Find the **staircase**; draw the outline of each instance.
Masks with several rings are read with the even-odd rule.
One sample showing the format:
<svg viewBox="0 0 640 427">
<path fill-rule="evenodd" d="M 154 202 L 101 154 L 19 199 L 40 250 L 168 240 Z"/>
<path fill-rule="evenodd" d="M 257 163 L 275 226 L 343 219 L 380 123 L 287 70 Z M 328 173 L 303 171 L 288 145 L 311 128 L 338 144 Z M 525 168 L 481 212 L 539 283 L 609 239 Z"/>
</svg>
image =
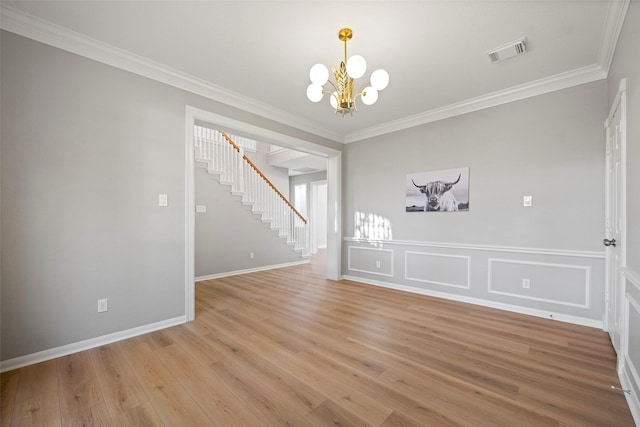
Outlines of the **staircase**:
<svg viewBox="0 0 640 427">
<path fill-rule="evenodd" d="M 279 236 L 286 239 L 287 244 L 304 257 L 308 257 L 310 252 L 309 229 L 307 221 L 259 169 L 244 153 L 242 148 L 237 144 L 226 133 L 195 125 L 194 130 L 195 161 L 205 163 L 208 173 L 216 175 L 221 184 L 230 186 L 231 194 L 240 196 L 243 204 L 250 205 L 253 213 L 259 216 L 262 221 L 268 223 L 271 229 L 277 231 Z"/>
</svg>

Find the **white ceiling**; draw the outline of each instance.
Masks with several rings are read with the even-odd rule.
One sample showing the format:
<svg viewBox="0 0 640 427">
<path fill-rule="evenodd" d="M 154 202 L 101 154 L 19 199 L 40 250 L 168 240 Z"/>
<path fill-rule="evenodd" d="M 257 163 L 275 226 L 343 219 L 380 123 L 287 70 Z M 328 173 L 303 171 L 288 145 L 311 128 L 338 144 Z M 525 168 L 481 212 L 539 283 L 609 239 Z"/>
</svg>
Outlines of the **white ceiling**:
<svg viewBox="0 0 640 427">
<path fill-rule="evenodd" d="M 327 168 L 327 160 L 326 158 L 286 148 L 278 147 L 278 149 L 269 153 L 267 159 L 268 165 L 284 168 L 288 170 L 288 175 L 293 176 L 325 171 Z"/>
<path fill-rule="evenodd" d="M 177 85 L 175 75 L 191 84 L 195 81 L 201 93 L 341 142 L 347 142 L 444 117 L 455 113 L 579 83 L 605 78 L 624 12 L 623 0 L 571 0 L 347 1 L 234 1 L 2 1 L 2 27 L 106 62 L 105 57 L 126 57 L 133 65 L 128 67 L 135 72 L 146 59 L 153 61 L 152 66 L 172 74 L 170 82 Z M 384 67 L 390 73 L 390 83 L 373 106 L 361 105 L 353 117 L 334 116 L 327 98 L 316 104 L 309 102 L 306 97 L 309 67 L 319 62 L 331 67 L 337 66 L 343 55 L 343 47 L 336 34 L 341 27 L 352 27 L 355 36 L 348 46 L 349 55 L 359 54 L 365 57 L 369 65 L 366 77 L 376 68 Z M 528 37 L 525 55 L 494 64 L 487 58 L 486 51 L 524 36 Z M 112 63 L 126 69 L 121 59 Z M 104 55 L 90 53 L 102 49 Z"/>
</svg>

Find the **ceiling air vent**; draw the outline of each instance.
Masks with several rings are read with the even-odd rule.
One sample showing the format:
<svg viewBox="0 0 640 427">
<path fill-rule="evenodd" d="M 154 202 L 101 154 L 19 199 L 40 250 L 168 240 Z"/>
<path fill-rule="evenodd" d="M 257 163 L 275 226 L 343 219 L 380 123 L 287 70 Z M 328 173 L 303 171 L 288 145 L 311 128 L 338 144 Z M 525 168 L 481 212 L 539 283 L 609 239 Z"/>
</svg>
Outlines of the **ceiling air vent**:
<svg viewBox="0 0 640 427">
<path fill-rule="evenodd" d="M 488 55 L 492 62 L 497 62 L 514 57 L 526 53 L 526 37 L 522 38 L 499 47 L 487 52 Z"/>
</svg>

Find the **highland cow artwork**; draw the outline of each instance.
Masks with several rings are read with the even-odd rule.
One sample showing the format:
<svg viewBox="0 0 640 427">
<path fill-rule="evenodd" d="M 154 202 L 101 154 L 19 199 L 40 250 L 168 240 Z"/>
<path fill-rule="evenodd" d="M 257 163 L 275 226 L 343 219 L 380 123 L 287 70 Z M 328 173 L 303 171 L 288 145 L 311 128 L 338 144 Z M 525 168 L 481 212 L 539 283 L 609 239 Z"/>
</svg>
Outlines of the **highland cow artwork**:
<svg viewBox="0 0 640 427">
<path fill-rule="evenodd" d="M 450 169 L 437 171 L 408 174 L 406 178 L 406 212 L 446 212 L 469 211 L 469 167 Z"/>
</svg>

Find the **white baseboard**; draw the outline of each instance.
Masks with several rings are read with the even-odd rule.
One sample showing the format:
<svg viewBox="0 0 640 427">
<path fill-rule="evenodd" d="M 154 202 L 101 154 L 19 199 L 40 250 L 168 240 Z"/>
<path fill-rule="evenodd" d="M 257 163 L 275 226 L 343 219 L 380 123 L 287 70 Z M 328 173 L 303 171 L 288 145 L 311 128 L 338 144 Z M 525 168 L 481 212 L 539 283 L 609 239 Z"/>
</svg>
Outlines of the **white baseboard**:
<svg viewBox="0 0 640 427">
<path fill-rule="evenodd" d="M 0 361 L 0 372 L 4 372 L 41 362 L 53 359 L 97 347 L 130 338 L 147 333 L 186 323 L 186 317 L 185 315 L 157 322 L 101 336 L 30 354 L 3 361 Z"/>
<path fill-rule="evenodd" d="M 343 275 L 342 279 L 349 280 L 366 284 L 418 294 L 436 297 L 461 302 L 473 304 L 538 317 L 561 321 L 574 324 L 602 329 L 604 321 L 568 315 L 560 313 L 534 309 L 482 299 L 447 293 L 435 291 L 403 285 L 373 280 L 363 278 L 355 276 Z"/>
<path fill-rule="evenodd" d="M 269 270 L 287 267 L 309 263 L 311 259 L 307 258 L 299 261 L 294 261 L 294 262 L 271 265 L 253 268 L 233 271 L 214 274 L 203 276 L 196 277 L 195 280 L 196 282 L 220 278 L 250 273 Z"/>
</svg>

